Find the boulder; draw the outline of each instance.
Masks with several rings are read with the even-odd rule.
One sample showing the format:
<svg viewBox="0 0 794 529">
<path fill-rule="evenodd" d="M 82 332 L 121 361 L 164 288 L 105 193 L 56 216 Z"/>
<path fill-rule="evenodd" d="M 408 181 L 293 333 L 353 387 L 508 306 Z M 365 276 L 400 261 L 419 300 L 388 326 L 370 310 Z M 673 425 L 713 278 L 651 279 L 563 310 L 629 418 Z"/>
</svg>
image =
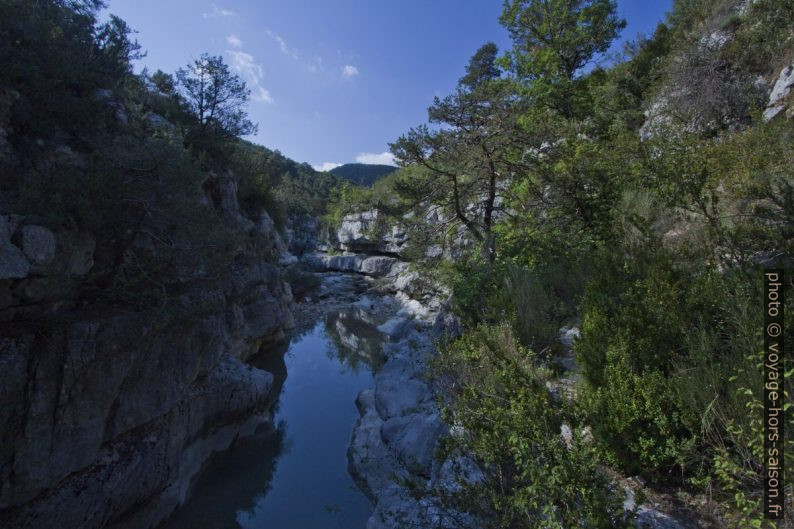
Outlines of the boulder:
<svg viewBox="0 0 794 529">
<path fill-rule="evenodd" d="M 22 226 L 22 249 L 25 255 L 34 265 L 45 266 L 52 262 L 56 252 L 57 244 L 55 235 L 48 229 L 41 226 L 31 225 Z"/>
<path fill-rule="evenodd" d="M 437 413 L 415 413 L 405 416 L 393 417 L 385 421 L 382 426 L 381 431 L 384 440 L 398 455 L 402 463 L 412 474 L 429 478 L 434 457 L 436 445 L 440 436 L 446 432 L 446 428 Z"/>
<path fill-rule="evenodd" d="M 20 249 L 10 243 L 4 243 L 0 242 L 0 280 L 7 279 L 20 279 L 28 276 L 30 269 L 30 264 Z"/>
<path fill-rule="evenodd" d="M 363 490 L 371 499 L 375 499 L 381 491 L 393 485 L 392 469 L 398 468 L 394 457 L 382 441 L 381 431 L 383 420 L 375 409 L 374 398 L 374 390 L 368 389 L 360 392 L 356 400 L 356 405 L 361 415 L 353 432 L 351 442 L 348 448 L 348 456 L 351 473 Z"/>
<path fill-rule="evenodd" d="M 385 420 L 392 417 L 397 417 L 417 411 L 424 405 L 432 402 L 432 397 L 430 389 L 426 383 L 414 377 L 415 364 L 410 360 L 404 357 L 392 357 L 376 376 L 375 397 L 375 406 L 381 417 Z"/>
</svg>

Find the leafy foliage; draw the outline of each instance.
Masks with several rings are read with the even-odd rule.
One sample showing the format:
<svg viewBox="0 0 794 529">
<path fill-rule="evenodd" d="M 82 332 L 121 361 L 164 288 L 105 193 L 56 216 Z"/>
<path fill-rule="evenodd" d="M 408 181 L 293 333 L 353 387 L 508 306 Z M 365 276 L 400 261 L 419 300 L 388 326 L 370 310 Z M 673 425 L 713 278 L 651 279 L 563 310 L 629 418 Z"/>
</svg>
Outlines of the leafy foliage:
<svg viewBox="0 0 794 529">
<path fill-rule="evenodd" d="M 255 133 L 257 128 L 246 116 L 244 108 L 250 97 L 250 91 L 242 80 L 231 72 L 221 57 L 202 54 L 200 58 L 176 72 L 176 88 L 186 103 L 189 110 L 197 119 L 197 126 L 190 131 L 192 144 L 200 150 L 206 150 L 211 146 L 219 145 L 228 140 Z"/>
<path fill-rule="evenodd" d="M 622 499 L 599 467 L 599 460 L 577 420 L 576 414 L 567 402 L 555 403 L 546 388 L 550 373 L 532 352 L 518 345 L 507 324 L 492 327 L 478 326 L 461 339 L 449 343 L 442 348 L 434 366 L 441 384 L 454 399 L 443 408 L 447 420 L 454 424 L 458 433 L 447 439 L 445 450 L 448 455 L 463 455 L 471 461 L 467 479 L 460 479 L 454 489 L 439 491 L 448 506 L 473 517 L 477 527 L 501 528 L 630 527 L 631 521 L 622 510 Z M 563 422 L 573 431 L 567 442 L 560 433 Z"/>
<path fill-rule="evenodd" d="M 518 109 L 507 81 L 499 78 L 501 73 L 495 63 L 498 50 L 492 42 L 481 47 L 471 59 L 465 76 L 460 79 L 456 91 L 443 99 L 437 98 L 428 110 L 429 122 L 440 127 L 434 131 L 424 125 L 411 130 L 390 146 L 399 165 L 416 164 L 426 169 L 425 178 L 406 181 L 400 190 L 412 200 L 416 208 L 426 209 L 430 203 L 444 208 L 443 215 L 450 222 L 464 226 L 470 235 L 480 242 L 484 258 L 491 262 L 495 256 L 493 226 L 499 203 L 497 199 L 501 184 L 510 172 L 510 164 L 506 154 L 518 137 L 514 116 Z"/>
<path fill-rule="evenodd" d="M 238 193 L 242 205 L 249 211 L 265 208 L 271 215 L 279 228 L 283 228 L 289 218 L 303 215 L 318 216 L 323 214 L 332 189 L 339 185 L 340 179 L 334 175 L 316 171 L 306 163 L 299 164 L 287 158 L 280 153 L 246 141 L 237 141 L 234 146 L 231 163 L 238 177 L 239 184 Z"/>
<path fill-rule="evenodd" d="M 55 230 L 76 237 L 88 234 L 96 243 L 90 275 L 76 285 L 75 297 L 92 306 L 111 305 L 150 312 L 162 322 L 185 321 L 219 305 L 212 292 L 192 292 L 189 286 L 219 275 L 245 251 L 255 249 L 236 218 L 214 208 L 204 189 L 230 168 L 229 154 L 241 135 L 252 130 L 243 108 L 248 94 L 242 82 L 217 58 L 205 56 L 175 78 L 162 72 L 133 75 L 131 61 L 142 56 L 127 24 L 112 15 L 102 24 L 97 18 L 103 2 L 55 0 L 28 2 L 0 1 L 0 53 L 4 66 L 0 75 L 3 127 L 11 148 L 0 154 L 3 176 L 0 180 L 0 205 L 5 213 L 28 215 Z M 248 213 L 256 219 L 263 208 L 278 211 L 270 189 L 260 185 L 257 196 L 246 202 Z M 247 191 L 258 174 L 242 163 L 237 177 Z M 261 258 L 270 258 L 262 248 Z"/>
<path fill-rule="evenodd" d="M 625 21 L 617 18 L 615 0 L 513 0 L 505 3 L 500 21 L 509 31 L 514 44 L 513 50 L 504 57 L 512 70 L 519 79 L 530 81 L 527 85 L 530 96 L 536 104 L 549 107 L 568 117 L 573 117 L 573 94 L 575 78 L 596 54 L 603 53 L 626 25 Z"/>
</svg>

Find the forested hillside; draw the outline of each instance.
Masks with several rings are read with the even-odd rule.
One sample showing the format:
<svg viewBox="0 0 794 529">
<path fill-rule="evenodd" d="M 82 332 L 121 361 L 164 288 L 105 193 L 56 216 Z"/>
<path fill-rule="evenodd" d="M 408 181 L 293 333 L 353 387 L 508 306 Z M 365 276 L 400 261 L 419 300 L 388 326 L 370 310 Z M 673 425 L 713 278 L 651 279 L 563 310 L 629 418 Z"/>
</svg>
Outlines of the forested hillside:
<svg viewBox="0 0 794 529">
<path fill-rule="evenodd" d="M 397 170 L 397 168 L 389 165 L 369 164 L 364 164 L 357 163 L 353 164 L 345 164 L 328 171 L 331 173 L 348 180 L 355 184 L 362 186 L 371 186 L 379 179 Z"/>
<path fill-rule="evenodd" d="M 677 0 L 667 20 L 653 34 L 628 43 L 619 56 L 596 63 L 624 26 L 613 1 L 510 0 L 499 21 L 509 32 L 514 46 L 501 52 L 490 42 L 476 51 L 453 93 L 432 102 L 427 123 L 409 131 L 391 145 L 401 167 L 380 189 L 346 187 L 333 202 L 328 219 L 375 207 L 409 228 L 418 269 L 451 288 L 454 309 L 464 322 L 464 335 L 445 342 L 433 371 L 447 392 L 443 404 L 447 419 L 462 433 L 447 440 L 446 452 L 472 458 L 483 472 L 482 480 L 469 481 L 465 464 L 460 489 L 426 491 L 457 511 L 470 513 L 489 527 L 616 527 L 631 523 L 622 515 L 622 493 L 611 486 L 614 475 L 635 476 L 652 491 L 676 492 L 679 504 L 699 511 L 700 523 L 743 527 L 773 527 L 762 515 L 763 431 L 762 293 L 764 268 L 784 268 L 790 278 L 794 235 L 794 125 L 790 91 L 794 44 L 794 4 L 789 0 Z M 577 369 L 561 378 L 559 328 L 571 329 Z M 794 418 L 787 381 L 786 421 Z M 794 446 L 790 439 L 785 450 L 789 467 Z M 792 302 L 788 297 L 786 319 L 791 328 Z M 791 519 L 791 486 L 786 499 Z"/>
</svg>

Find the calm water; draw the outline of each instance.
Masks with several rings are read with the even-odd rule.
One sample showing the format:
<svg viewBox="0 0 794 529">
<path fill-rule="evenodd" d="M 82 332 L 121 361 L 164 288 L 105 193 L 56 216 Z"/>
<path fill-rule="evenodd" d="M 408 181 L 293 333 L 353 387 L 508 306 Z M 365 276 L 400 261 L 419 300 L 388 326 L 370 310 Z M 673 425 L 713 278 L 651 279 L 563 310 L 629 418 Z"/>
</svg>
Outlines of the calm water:
<svg viewBox="0 0 794 529">
<path fill-rule="evenodd" d="M 269 427 L 248 438 L 237 441 L 232 448 L 213 457 L 195 480 L 189 499 L 161 529 L 363 529 L 372 509 L 370 502 L 357 488 L 348 473 L 347 448 L 358 414 L 354 400 L 360 390 L 373 386 L 370 366 L 378 363 L 378 352 L 382 338 L 374 326 L 358 318 L 354 310 L 330 314 L 307 334 L 294 338 L 282 361 L 280 353 L 270 354 L 254 362 L 258 367 L 275 373 L 277 380 L 287 374 L 275 413 L 275 427 Z"/>
</svg>

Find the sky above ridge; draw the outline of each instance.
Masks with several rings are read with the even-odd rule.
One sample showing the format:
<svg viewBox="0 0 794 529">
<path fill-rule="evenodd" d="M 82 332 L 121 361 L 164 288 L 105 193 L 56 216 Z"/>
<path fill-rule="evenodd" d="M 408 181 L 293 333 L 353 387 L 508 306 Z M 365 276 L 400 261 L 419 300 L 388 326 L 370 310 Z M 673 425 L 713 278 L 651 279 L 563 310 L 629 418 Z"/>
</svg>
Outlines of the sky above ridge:
<svg viewBox="0 0 794 529">
<path fill-rule="evenodd" d="M 138 32 L 135 36 L 147 54 L 135 67 L 172 72 L 206 52 L 221 56 L 247 83 L 253 94 L 247 111 L 260 130 L 249 139 L 299 161 L 327 170 L 340 163 L 391 163 L 388 145 L 407 130 L 426 121 L 426 110 L 435 96 L 444 96 L 452 91 L 472 54 L 484 43 L 492 40 L 503 50 L 510 47 L 509 34 L 497 23 L 503 2 L 499 0 L 108 0 L 108 12 L 119 16 Z M 613 48 L 641 33 L 650 34 L 671 7 L 672 0 L 618 0 L 618 12 L 629 24 Z"/>
</svg>

